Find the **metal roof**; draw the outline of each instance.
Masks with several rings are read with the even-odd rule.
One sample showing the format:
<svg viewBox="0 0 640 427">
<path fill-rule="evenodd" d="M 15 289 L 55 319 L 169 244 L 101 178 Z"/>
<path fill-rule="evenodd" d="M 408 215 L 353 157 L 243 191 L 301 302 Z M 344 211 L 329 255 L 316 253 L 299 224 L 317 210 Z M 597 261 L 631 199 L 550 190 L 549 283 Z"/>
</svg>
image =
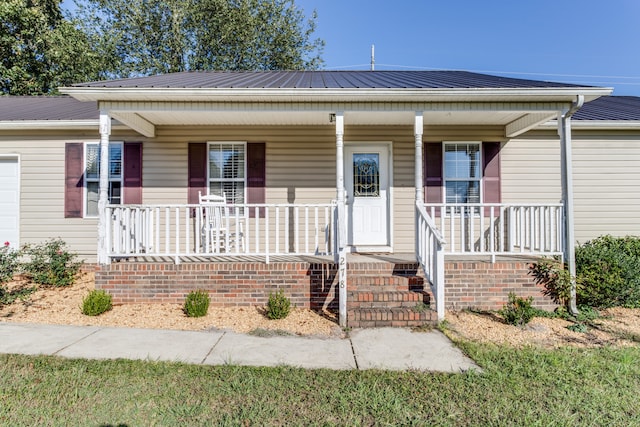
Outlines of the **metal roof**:
<svg viewBox="0 0 640 427">
<path fill-rule="evenodd" d="M 573 120 L 586 121 L 640 121 L 640 97 L 628 96 L 605 96 L 587 103 L 573 115 Z"/>
<path fill-rule="evenodd" d="M 572 88 L 589 86 L 543 81 L 511 78 L 461 71 L 277 71 L 239 72 L 217 71 L 192 71 L 151 76 L 84 83 L 71 86 L 79 88 L 183 88 L 194 89 L 198 88 L 217 89 L 372 89 L 490 89 L 509 88 L 513 89 L 526 88 Z"/>
<path fill-rule="evenodd" d="M 0 121 L 35 121 L 76 120 L 94 120 L 99 118 L 99 113 L 96 103 L 92 102 L 82 102 L 67 96 L 0 96 Z"/>
</svg>

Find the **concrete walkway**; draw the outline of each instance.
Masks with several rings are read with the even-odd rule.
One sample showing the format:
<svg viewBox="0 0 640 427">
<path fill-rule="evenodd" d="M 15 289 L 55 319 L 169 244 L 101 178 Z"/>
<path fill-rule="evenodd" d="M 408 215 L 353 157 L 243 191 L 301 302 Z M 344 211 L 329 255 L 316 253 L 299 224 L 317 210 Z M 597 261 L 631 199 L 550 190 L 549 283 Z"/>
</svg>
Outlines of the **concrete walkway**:
<svg viewBox="0 0 640 427">
<path fill-rule="evenodd" d="M 81 326 L 68 326 L 4 323 L 0 322 L 0 353 L 36 355 L 43 354 L 72 358 L 95 359 L 126 359 L 175 361 L 204 365 L 293 366 L 302 368 L 416 370 L 426 371 L 457 372 L 480 368 L 457 348 L 440 331 L 424 332 L 413 332 L 407 329 L 395 328 L 365 329 L 351 331 L 349 339 L 277 336 L 265 338 L 225 331 L 204 332 Z"/>
</svg>

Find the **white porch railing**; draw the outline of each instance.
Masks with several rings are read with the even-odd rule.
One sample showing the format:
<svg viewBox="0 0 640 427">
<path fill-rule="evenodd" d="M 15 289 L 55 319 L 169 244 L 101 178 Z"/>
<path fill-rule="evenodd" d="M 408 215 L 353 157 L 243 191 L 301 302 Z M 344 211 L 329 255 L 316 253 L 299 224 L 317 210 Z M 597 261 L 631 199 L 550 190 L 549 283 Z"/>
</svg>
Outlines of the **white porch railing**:
<svg viewBox="0 0 640 427">
<path fill-rule="evenodd" d="M 255 255 L 264 256 L 267 263 L 270 255 L 333 255 L 337 253 L 336 230 L 336 203 L 321 204 L 250 204 L 227 206 L 222 221 L 223 227 L 217 225 L 215 237 L 208 230 L 207 205 L 108 205 L 106 211 L 107 223 L 105 251 L 108 259 L 153 256 L 171 257 L 178 263 L 181 257 L 196 256 L 222 256 Z"/>
<path fill-rule="evenodd" d="M 489 255 L 493 258 L 497 255 L 563 255 L 563 237 L 564 209 L 560 202 L 550 204 L 425 204 L 426 211 L 448 243 L 445 250 L 446 255 Z"/>
<path fill-rule="evenodd" d="M 444 251 L 443 247 L 446 242 L 427 213 L 425 207 L 418 203 L 416 205 L 416 257 L 422 268 L 426 278 L 430 284 L 432 292 L 436 301 L 436 308 L 438 320 L 443 320 L 445 312 L 445 289 L 444 282 L 445 278 L 444 269 Z"/>
</svg>

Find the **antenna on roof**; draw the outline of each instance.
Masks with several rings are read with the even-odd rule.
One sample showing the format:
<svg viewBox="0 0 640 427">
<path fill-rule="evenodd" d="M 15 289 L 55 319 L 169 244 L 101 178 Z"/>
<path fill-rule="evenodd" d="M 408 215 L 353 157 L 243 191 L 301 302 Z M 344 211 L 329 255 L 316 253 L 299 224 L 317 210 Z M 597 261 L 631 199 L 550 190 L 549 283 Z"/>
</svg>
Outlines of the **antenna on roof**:
<svg viewBox="0 0 640 427">
<path fill-rule="evenodd" d="M 374 71 L 375 69 L 375 45 L 372 44 L 371 47 L 371 71 Z"/>
</svg>

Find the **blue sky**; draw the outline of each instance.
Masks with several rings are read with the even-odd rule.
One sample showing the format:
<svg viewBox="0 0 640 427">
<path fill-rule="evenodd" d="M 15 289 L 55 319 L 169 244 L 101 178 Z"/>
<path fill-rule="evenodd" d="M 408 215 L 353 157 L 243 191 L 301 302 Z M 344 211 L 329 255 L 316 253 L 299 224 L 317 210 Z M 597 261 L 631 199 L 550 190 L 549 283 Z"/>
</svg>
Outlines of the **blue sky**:
<svg viewBox="0 0 640 427">
<path fill-rule="evenodd" d="M 294 0 L 308 17 L 314 9 L 318 12 L 316 36 L 326 41 L 323 55 L 326 69 L 370 69 L 371 45 L 375 45 L 375 69 L 460 69 L 514 77 L 613 87 L 616 95 L 640 95 L 640 0 Z M 63 5 L 71 5 L 73 0 L 64 0 Z"/>
<path fill-rule="evenodd" d="M 318 14 L 316 35 L 326 41 L 323 57 L 327 69 L 370 69 L 371 45 L 375 45 L 375 69 L 458 69 L 523 78 L 612 87 L 616 95 L 640 95 L 640 0 L 350 0 L 295 0 L 308 16 L 315 8 Z"/>
</svg>

